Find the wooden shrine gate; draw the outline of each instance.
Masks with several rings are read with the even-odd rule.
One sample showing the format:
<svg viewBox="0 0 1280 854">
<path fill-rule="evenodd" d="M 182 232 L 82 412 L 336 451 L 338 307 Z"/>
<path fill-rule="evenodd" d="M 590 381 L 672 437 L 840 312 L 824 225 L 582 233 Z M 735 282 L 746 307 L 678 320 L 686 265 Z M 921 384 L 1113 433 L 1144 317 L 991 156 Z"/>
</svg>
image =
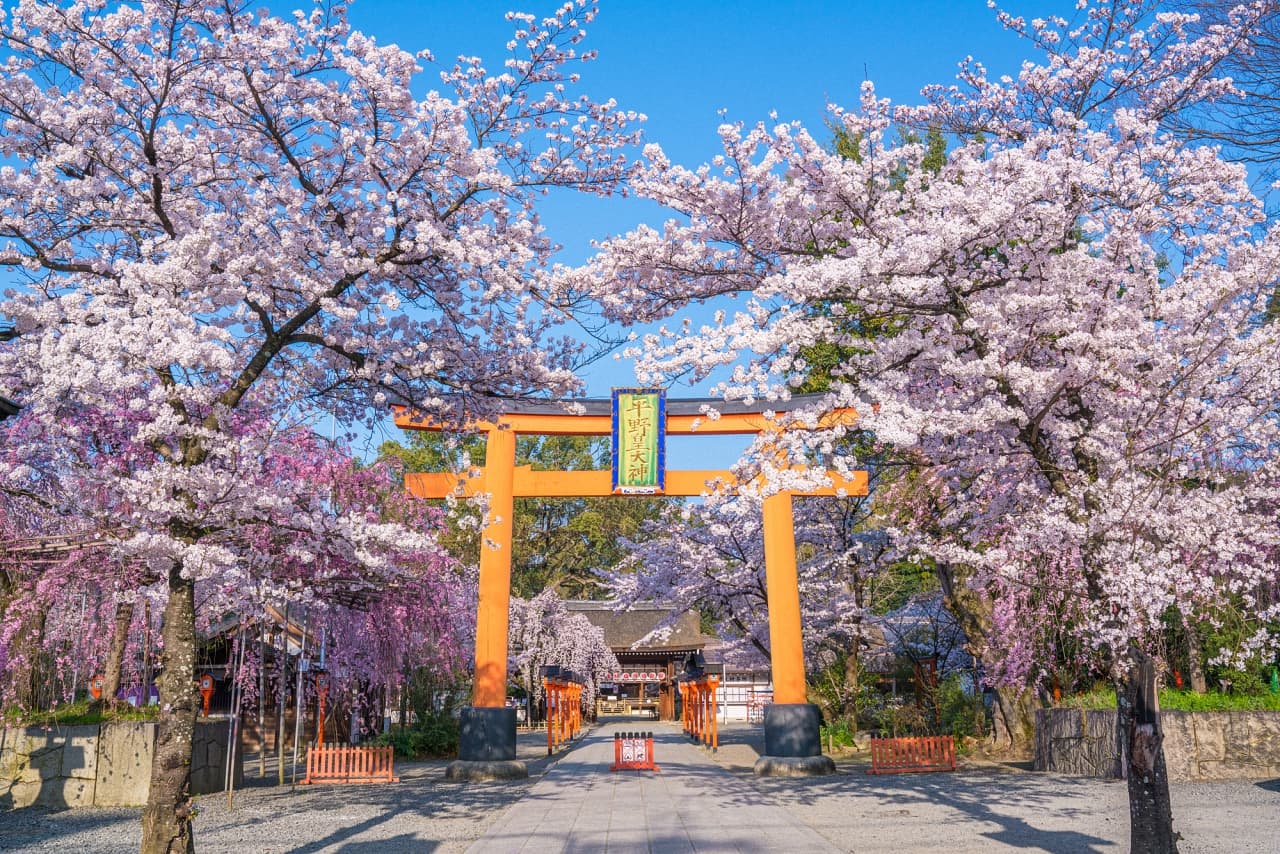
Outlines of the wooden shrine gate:
<svg viewBox="0 0 1280 854">
<path fill-rule="evenodd" d="M 516 440 L 519 435 L 611 436 L 615 430 L 610 400 L 526 402 L 489 422 L 447 426 L 397 407 L 395 422 L 401 429 L 481 433 L 486 435 L 486 466 L 463 473 L 407 473 L 406 488 L 416 496 L 434 499 L 489 494 L 489 506 L 480 555 L 473 706 L 463 711 L 460 760 L 449 767 L 448 775 L 462 780 L 526 776 L 522 763 L 515 762 L 515 715 L 506 705 L 512 525 L 515 498 L 599 497 L 616 495 L 613 471 L 535 471 L 529 466 L 516 466 Z M 792 505 L 793 495 L 867 495 L 867 472 L 855 472 L 850 479 L 828 471 L 832 486 L 803 492 L 778 492 L 763 499 L 763 530 L 774 693 L 765 721 L 766 754 L 757 765 L 757 773 L 771 773 L 781 765 L 814 773 L 834 771 L 834 765 L 821 754 L 817 708 L 807 703 Z M 815 402 L 816 397 L 796 396 L 790 402 L 770 404 L 770 416 L 760 409 L 706 399 L 664 401 L 666 435 L 750 435 L 798 428 L 783 424 L 776 416 Z M 648 494 L 693 497 L 737 486 L 728 470 L 666 470 L 664 482 Z M 820 426 L 850 425 L 857 420 L 853 410 L 838 410 L 827 415 Z M 818 757 L 826 762 L 788 762 Z M 707 416 L 706 408 L 713 408 L 719 415 Z"/>
</svg>

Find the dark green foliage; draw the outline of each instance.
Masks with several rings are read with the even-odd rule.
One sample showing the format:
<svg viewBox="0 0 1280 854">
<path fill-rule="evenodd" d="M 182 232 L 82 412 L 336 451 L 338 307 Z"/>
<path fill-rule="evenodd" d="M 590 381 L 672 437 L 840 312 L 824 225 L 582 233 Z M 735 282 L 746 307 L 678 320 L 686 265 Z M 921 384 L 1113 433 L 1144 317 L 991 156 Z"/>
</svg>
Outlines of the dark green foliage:
<svg viewBox="0 0 1280 854">
<path fill-rule="evenodd" d="M 959 676 L 953 673 L 941 681 L 937 690 L 937 704 L 939 719 L 938 734 L 952 734 L 956 739 L 984 737 L 985 733 L 985 711 L 981 695 L 968 692 Z"/>
<path fill-rule="evenodd" d="M 136 707 L 126 703 L 119 703 L 113 706 L 96 705 L 88 698 L 83 696 L 74 702 L 60 705 L 44 711 L 23 710 L 15 707 L 7 710 L 0 717 L 2 725 L 55 727 L 88 725 L 111 722 L 156 720 L 159 715 L 159 705 Z"/>
<path fill-rule="evenodd" d="M 527 598 L 553 586 L 566 598 L 601 598 L 605 593 L 598 573 L 615 565 L 625 556 L 620 540 L 637 536 L 645 522 L 659 517 L 665 498 L 611 498 L 517 499 L 515 503 L 512 558 L 512 593 Z M 406 445 L 389 441 L 380 448 L 380 456 L 401 459 L 407 472 L 459 470 L 466 458 L 475 467 L 484 464 L 484 442 L 478 437 L 448 437 L 428 432 L 411 432 Z M 538 470 L 597 470 L 609 467 L 609 447 L 607 438 L 576 436 L 520 436 L 517 446 L 517 465 L 529 465 Z M 455 526 L 441 539 L 448 551 L 463 562 L 475 564 L 478 560 L 479 536 L 475 526 Z M 462 505 L 456 513 L 475 519 L 474 508 Z"/>
<path fill-rule="evenodd" d="M 459 740 L 459 723 L 452 713 L 447 712 L 428 715 L 420 718 L 412 727 L 405 729 L 394 728 L 374 739 L 372 743 L 379 746 L 393 746 L 396 757 L 406 759 L 449 758 L 457 756 Z"/>
<path fill-rule="evenodd" d="M 852 718 L 843 716 L 834 719 L 822 726 L 820 731 L 821 741 L 824 747 L 847 748 L 853 747 L 857 730 L 856 722 Z"/>
</svg>

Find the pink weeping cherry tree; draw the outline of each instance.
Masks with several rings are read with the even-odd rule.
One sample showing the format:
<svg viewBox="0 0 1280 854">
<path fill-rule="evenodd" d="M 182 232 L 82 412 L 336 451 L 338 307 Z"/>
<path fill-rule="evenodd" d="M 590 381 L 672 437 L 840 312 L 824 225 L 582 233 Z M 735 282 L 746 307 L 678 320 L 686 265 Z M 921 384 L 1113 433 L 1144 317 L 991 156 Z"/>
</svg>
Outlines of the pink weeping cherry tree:
<svg viewBox="0 0 1280 854">
<path fill-rule="evenodd" d="M 605 639 L 603 629 L 595 625 L 583 614 L 570 612 L 554 588 L 549 588 L 529 599 L 513 598 L 510 607 L 510 632 L 511 656 L 508 671 L 519 677 L 530 699 L 541 698 L 543 691 L 538 674 L 541 667 L 551 665 L 574 671 L 585 679 L 581 700 L 585 704 L 591 704 L 598 693 L 599 685 L 607 675 L 620 670 L 620 664 Z"/>
<path fill-rule="evenodd" d="M 206 636 L 230 617 L 254 624 L 269 607 L 306 609 L 310 627 L 328 637 L 335 689 L 379 696 L 399 687 L 411 668 L 428 667 L 443 674 L 461 672 L 471 585 L 430 536 L 440 527 L 439 511 L 409 497 L 391 465 L 362 466 L 305 427 L 264 430 L 246 444 L 232 471 L 235 487 L 207 500 L 206 513 L 221 520 L 203 541 L 225 553 L 217 568 L 196 580 L 196 629 Z M 135 531 L 127 526 L 127 500 L 112 492 L 128 474 L 120 470 L 138 455 L 118 428 L 114 438 L 86 432 L 52 441 L 25 415 L 4 432 L 4 460 L 0 462 L 0 493 L 5 499 L 5 601 L 0 616 L 0 665 L 10 697 L 27 707 L 25 686 L 36 679 L 33 654 L 50 660 L 53 679 L 64 694 L 75 687 L 67 672 L 74 668 L 82 688 L 91 672 L 105 672 L 104 697 L 115 698 L 124 658 L 139 658 L 138 642 L 128 641 L 143 613 L 134 604 L 141 597 L 164 599 L 160 574 L 149 570 Z M 255 695 L 256 669 L 248 665 L 240 676 L 249 695 Z M 46 543 L 66 545 L 49 557 Z M 15 510 L 29 511 L 20 529 Z M 246 501 L 253 496 L 270 496 L 270 502 Z M 101 426 L 113 420 L 105 416 L 91 419 Z"/>
</svg>

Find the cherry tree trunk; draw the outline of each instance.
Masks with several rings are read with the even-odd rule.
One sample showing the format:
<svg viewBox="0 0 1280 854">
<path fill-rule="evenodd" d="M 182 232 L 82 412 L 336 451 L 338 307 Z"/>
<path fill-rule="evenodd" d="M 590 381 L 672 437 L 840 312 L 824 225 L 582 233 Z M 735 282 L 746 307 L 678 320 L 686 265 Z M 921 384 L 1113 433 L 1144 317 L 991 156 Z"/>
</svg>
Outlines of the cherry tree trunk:
<svg viewBox="0 0 1280 854">
<path fill-rule="evenodd" d="M 41 666 L 42 648 L 47 620 L 47 611 L 43 608 L 38 608 L 24 623 L 17 636 L 15 661 L 20 662 L 17 676 L 14 680 L 15 699 L 16 705 L 23 709 L 36 710 L 40 705 L 42 681 Z"/>
<path fill-rule="evenodd" d="M 844 664 L 844 684 L 847 700 L 843 705 L 842 712 L 847 715 L 851 714 L 856 715 L 858 711 L 858 701 L 860 690 L 861 668 L 860 653 L 861 639 L 860 634 L 856 634 L 847 652 Z"/>
<path fill-rule="evenodd" d="M 133 618 L 135 607 L 133 601 L 121 601 L 116 608 L 112 639 L 103 673 L 104 678 L 100 703 L 112 705 L 116 702 L 121 682 L 123 660 L 127 645 L 128 634 Z M 143 696 L 140 705 L 145 705 L 147 701 Z"/>
<path fill-rule="evenodd" d="M 160 713 L 151 771 L 150 789 L 143 817 L 142 854 L 193 854 L 192 807 L 189 790 L 193 735 L 197 709 L 194 685 L 195 638 L 194 625 L 194 582 L 181 576 L 181 566 L 173 566 L 169 576 L 169 598 L 164 612 L 162 666 L 157 682 L 160 700 Z"/>
<path fill-rule="evenodd" d="M 1170 795 L 1163 746 L 1163 733 L 1159 713 L 1156 664 L 1153 658 L 1141 650 L 1131 649 L 1131 667 L 1119 672 L 1117 682 L 1117 738 L 1129 793 L 1131 854 L 1176 854 L 1178 835 L 1173 831 Z"/>
<path fill-rule="evenodd" d="M 1028 689 L 1019 689 L 1008 686 L 998 686 L 993 689 L 994 701 L 992 712 L 993 720 L 993 729 L 992 738 L 995 746 L 1013 753 L 1026 753 L 1032 749 L 1034 738 L 1034 693 Z"/>
<path fill-rule="evenodd" d="M 1202 644 L 1198 629 L 1191 620 L 1184 615 L 1183 620 L 1184 630 L 1187 641 L 1188 667 L 1188 678 L 1192 689 L 1195 693 L 1202 694 L 1207 693 L 1207 684 L 1203 660 L 1204 656 Z"/>
</svg>

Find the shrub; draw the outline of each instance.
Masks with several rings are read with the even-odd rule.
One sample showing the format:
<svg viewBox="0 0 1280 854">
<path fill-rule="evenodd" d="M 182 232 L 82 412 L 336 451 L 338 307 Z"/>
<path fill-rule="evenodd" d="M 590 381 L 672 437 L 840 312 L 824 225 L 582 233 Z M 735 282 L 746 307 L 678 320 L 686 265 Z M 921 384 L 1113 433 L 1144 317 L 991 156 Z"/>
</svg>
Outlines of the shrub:
<svg viewBox="0 0 1280 854">
<path fill-rule="evenodd" d="M 394 729 L 377 737 L 372 743 L 383 746 L 392 746 L 397 757 L 406 759 L 443 758 L 456 756 L 459 742 L 459 722 L 448 714 L 436 714 L 419 719 L 410 729 Z"/>
<path fill-rule="evenodd" d="M 893 697 L 888 700 L 875 716 L 876 722 L 880 729 L 891 737 L 897 737 L 920 734 L 926 729 L 924 713 L 918 706 L 899 697 Z"/>
<path fill-rule="evenodd" d="M 939 684 L 937 691 L 937 701 L 939 716 L 939 734 L 952 734 L 957 740 L 985 735 L 985 710 L 981 695 L 967 692 L 959 674 L 951 674 Z"/>
<path fill-rule="evenodd" d="M 69 726 L 90 725 L 111 722 L 157 720 L 160 706 L 134 707 L 126 703 L 119 703 L 114 706 L 98 705 L 85 698 L 72 703 L 63 704 L 47 710 L 39 711 L 24 710 L 16 707 L 6 710 L 2 717 L 3 724 L 17 726 Z"/>
<path fill-rule="evenodd" d="M 823 744 L 838 747 L 852 747 L 854 743 L 854 738 L 856 731 L 856 721 L 849 717 L 842 716 L 835 719 L 821 727 L 820 736 Z"/>
</svg>

